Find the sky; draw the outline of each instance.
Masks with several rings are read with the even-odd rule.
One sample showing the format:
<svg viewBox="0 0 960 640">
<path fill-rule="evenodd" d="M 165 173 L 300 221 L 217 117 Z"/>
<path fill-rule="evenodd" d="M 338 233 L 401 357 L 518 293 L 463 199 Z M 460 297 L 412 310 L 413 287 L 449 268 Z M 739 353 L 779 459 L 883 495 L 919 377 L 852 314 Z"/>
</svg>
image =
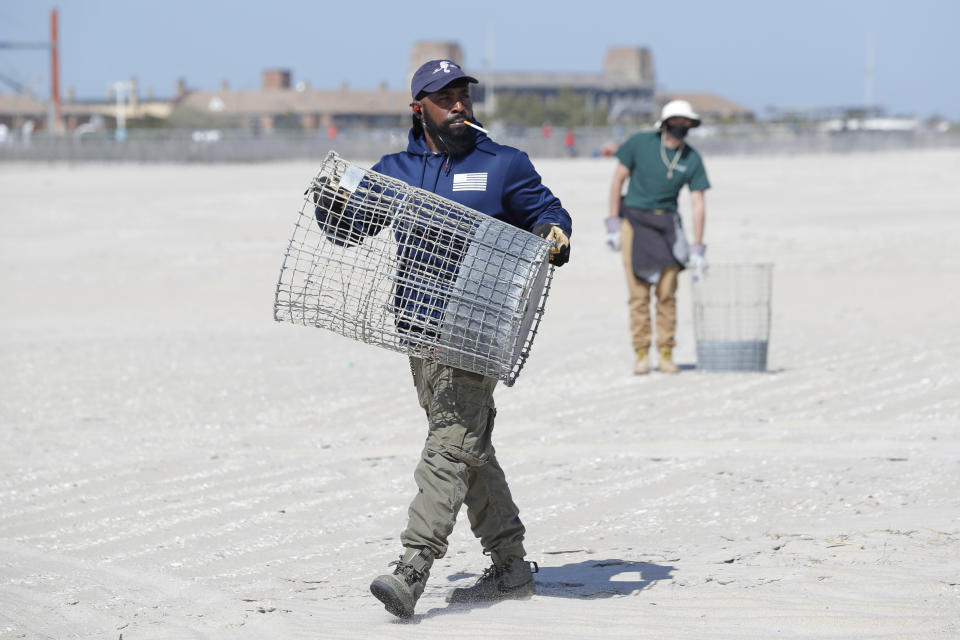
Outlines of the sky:
<svg viewBox="0 0 960 640">
<path fill-rule="evenodd" d="M 697 0 L 666 2 L 591 0 L 445 2 L 274 0 L 267 2 L 104 0 L 0 0 L 0 43 L 48 41 L 50 9 L 59 8 L 61 92 L 73 87 L 77 98 L 106 98 L 111 83 L 137 77 L 142 94 L 150 88 L 157 97 L 174 96 L 177 78 L 184 77 L 189 88 L 215 90 L 225 78 L 232 89 L 258 89 L 263 68 L 291 69 L 294 83 L 306 80 L 312 88 L 374 89 L 382 83 L 393 89 L 405 88 L 409 51 L 418 40 L 459 41 L 466 70 L 601 72 L 606 51 L 610 46 L 646 46 L 652 51 L 658 91 L 709 91 L 753 109 L 758 117 L 768 117 L 771 109 L 862 106 L 869 96 L 890 115 L 941 116 L 960 122 L 960 0 L 836 0 L 712 2 Z M 0 48 L 0 92 L 13 92 L 3 77 L 25 85 L 41 98 L 49 97 L 50 62 L 45 50 Z M 874 70 L 869 92 L 866 71 L 872 58 Z"/>
</svg>

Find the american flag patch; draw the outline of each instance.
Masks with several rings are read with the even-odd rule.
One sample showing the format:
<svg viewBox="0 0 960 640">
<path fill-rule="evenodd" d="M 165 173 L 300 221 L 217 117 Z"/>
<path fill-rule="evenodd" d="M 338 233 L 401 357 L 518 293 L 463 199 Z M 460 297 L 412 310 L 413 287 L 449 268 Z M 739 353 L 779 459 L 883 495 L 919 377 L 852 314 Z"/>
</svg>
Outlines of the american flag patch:
<svg viewBox="0 0 960 640">
<path fill-rule="evenodd" d="M 472 173 L 454 174 L 453 179 L 453 191 L 485 191 L 487 183 L 487 172 L 481 173 Z"/>
</svg>

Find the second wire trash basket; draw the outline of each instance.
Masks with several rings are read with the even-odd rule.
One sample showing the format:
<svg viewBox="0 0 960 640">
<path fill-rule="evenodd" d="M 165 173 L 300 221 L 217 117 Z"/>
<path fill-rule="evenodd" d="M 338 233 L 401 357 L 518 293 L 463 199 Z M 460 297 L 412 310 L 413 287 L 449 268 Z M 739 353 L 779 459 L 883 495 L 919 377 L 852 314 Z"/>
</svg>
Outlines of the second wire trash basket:
<svg viewBox="0 0 960 640">
<path fill-rule="evenodd" d="M 766 371 L 771 322 L 772 263 L 753 264 L 723 264 L 711 265 L 706 273 L 693 282 L 693 317 L 698 369 L 705 371 Z"/>
</svg>

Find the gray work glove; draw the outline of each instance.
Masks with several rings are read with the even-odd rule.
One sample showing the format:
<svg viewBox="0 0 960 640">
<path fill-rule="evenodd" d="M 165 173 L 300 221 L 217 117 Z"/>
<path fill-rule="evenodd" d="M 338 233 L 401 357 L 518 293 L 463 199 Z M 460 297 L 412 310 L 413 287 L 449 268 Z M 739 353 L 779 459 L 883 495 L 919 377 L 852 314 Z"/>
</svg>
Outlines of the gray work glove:
<svg viewBox="0 0 960 640">
<path fill-rule="evenodd" d="M 605 238 L 605 244 L 613 251 L 619 251 L 621 247 L 621 231 L 622 219 L 618 217 L 607 217 L 604 222 L 606 231 Z"/>
<path fill-rule="evenodd" d="M 688 267 L 693 270 L 693 280 L 698 281 L 703 278 L 706 274 L 709 266 L 705 254 L 707 248 L 705 244 L 692 244 L 691 251 Z"/>
</svg>

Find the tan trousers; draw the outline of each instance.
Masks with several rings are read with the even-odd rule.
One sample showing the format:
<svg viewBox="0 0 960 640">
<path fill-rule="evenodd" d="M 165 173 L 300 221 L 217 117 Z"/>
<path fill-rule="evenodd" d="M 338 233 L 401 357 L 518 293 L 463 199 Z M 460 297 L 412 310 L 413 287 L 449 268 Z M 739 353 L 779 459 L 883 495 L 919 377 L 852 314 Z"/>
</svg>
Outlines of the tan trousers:
<svg viewBox="0 0 960 640">
<path fill-rule="evenodd" d="M 623 220 L 621 227 L 622 258 L 627 283 L 631 338 L 634 350 L 649 349 L 652 341 L 652 329 L 650 311 L 650 291 L 653 287 L 656 298 L 655 306 L 656 322 L 656 345 L 658 350 L 675 347 L 676 305 L 676 295 L 679 267 L 671 266 L 663 268 L 660 279 L 656 285 L 652 285 L 634 275 L 632 264 L 632 250 L 633 230 L 629 221 Z"/>
</svg>

